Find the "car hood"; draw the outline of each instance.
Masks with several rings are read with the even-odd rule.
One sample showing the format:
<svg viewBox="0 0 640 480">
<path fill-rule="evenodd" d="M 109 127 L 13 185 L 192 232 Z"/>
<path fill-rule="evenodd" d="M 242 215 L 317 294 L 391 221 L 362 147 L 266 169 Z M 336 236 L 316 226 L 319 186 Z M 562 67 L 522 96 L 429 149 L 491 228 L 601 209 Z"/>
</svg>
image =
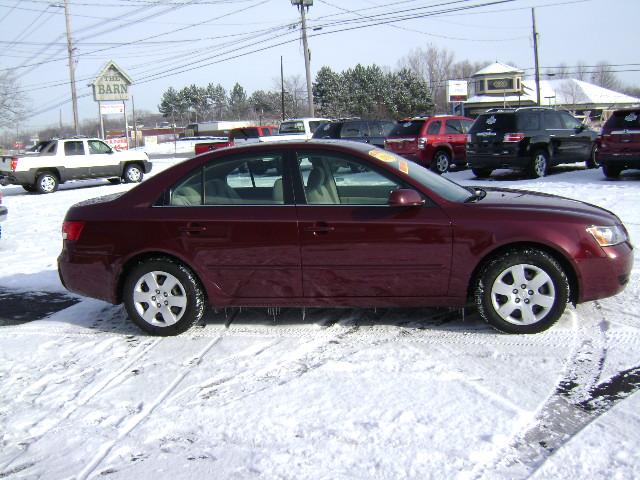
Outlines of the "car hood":
<svg viewBox="0 0 640 480">
<path fill-rule="evenodd" d="M 484 208 L 503 210 L 530 212 L 551 213 L 561 217 L 574 216 L 595 224 L 608 225 L 621 222 L 615 214 L 603 208 L 580 201 L 555 195 L 523 190 L 479 187 L 486 191 L 487 195 L 476 203 Z"/>
</svg>

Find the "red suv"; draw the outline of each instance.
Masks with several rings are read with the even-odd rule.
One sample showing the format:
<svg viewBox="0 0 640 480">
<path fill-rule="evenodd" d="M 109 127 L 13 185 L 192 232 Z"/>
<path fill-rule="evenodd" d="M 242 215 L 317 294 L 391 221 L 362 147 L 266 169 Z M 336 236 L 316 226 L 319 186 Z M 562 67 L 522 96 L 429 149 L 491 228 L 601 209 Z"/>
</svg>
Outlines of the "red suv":
<svg viewBox="0 0 640 480">
<path fill-rule="evenodd" d="M 595 156 L 596 164 L 602 165 L 604 175 L 608 178 L 617 178 L 624 169 L 640 169 L 640 109 L 616 110 L 603 126 L 601 134 L 597 139 Z"/>
<path fill-rule="evenodd" d="M 447 172 L 452 163 L 460 167 L 466 166 L 466 135 L 468 130 L 473 122 L 470 118 L 460 116 L 440 115 L 423 117 L 416 117 L 399 121 L 385 142 L 385 148 L 426 167 L 439 174 Z"/>
</svg>

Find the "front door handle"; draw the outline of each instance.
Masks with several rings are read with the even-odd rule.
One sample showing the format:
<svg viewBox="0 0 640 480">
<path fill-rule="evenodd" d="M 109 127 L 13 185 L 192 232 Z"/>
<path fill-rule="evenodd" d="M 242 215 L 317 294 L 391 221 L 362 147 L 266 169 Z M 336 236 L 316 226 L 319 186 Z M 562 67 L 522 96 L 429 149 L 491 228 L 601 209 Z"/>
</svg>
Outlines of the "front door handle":
<svg viewBox="0 0 640 480">
<path fill-rule="evenodd" d="M 322 222 L 311 226 L 307 227 L 306 226 L 304 230 L 307 232 L 311 232 L 315 235 L 326 234 L 335 230 L 335 227 L 329 225 L 326 223 Z"/>
</svg>

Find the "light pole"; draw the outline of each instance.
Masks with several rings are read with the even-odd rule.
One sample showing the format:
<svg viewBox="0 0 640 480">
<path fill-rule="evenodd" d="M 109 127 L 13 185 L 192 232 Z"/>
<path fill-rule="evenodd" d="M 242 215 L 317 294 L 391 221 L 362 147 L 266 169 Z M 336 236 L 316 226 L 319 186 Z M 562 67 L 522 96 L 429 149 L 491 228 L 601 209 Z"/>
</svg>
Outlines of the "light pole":
<svg viewBox="0 0 640 480">
<path fill-rule="evenodd" d="M 306 24 L 305 7 L 308 11 L 309 7 L 313 5 L 313 0 L 291 0 L 291 4 L 297 6 L 301 13 L 302 35 L 304 55 L 306 75 L 307 90 L 309 110 L 309 117 L 315 117 L 314 110 L 312 87 L 310 64 L 310 53 L 308 48 L 308 44 L 306 32 Z"/>
<path fill-rule="evenodd" d="M 68 6 L 68 0 L 64 0 L 64 7 L 66 26 L 67 41 L 68 55 L 72 101 L 74 124 L 74 131 L 77 136 L 78 132 L 78 119 L 77 98 L 75 80 L 75 67 L 73 55 L 74 50 L 71 32 L 70 16 Z"/>
</svg>

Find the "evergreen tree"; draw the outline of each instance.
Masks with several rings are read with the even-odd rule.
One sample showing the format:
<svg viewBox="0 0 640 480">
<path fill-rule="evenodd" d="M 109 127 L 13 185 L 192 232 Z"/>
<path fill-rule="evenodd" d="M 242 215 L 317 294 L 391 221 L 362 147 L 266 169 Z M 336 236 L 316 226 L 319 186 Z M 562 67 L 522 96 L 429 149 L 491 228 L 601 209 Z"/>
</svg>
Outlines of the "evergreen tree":
<svg viewBox="0 0 640 480">
<path fill-rule="evenodd" d="M 232 89 L 229 98 L 229 109 L 231 117 L 234 119 L 240 120 L 247 115 L 248 106 L 247 97 L 246 93 L 243 87 L 237 82 Z"/>
</svg>

